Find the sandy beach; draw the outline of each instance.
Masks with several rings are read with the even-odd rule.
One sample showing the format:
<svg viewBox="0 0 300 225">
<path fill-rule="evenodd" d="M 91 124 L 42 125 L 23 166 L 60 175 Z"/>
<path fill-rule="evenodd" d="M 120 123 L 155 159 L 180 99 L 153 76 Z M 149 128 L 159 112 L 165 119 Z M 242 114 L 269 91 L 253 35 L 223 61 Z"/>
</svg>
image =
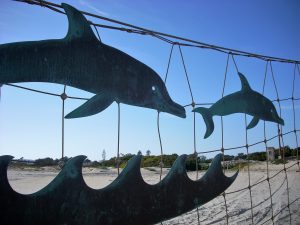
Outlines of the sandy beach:
<svg viewBox="0 0 300 225">
<path fill-rule="evenodd" d="M 250 181 L 251 189 L 248 189 L 249 183 L 249 175 L 247 166 L 241 169 L 239 174 L 236 180 L 230 188 L 226 190 L 226 199 L 229 224 L 252 224 L 252 214 L 254 224 L 272 224 L 271 217 L 273 212 L 275 224 L 291 224 L 300 224 L 300 172 L 297 172 L 299 168 L 295 161 L 290 161 L 286 166 L 286 174 L 283 168 L 283 164 L 277 165 L 269 164 L 269 172 L 271 192 L 271 199 L 270 194 L 269 184 L 266 179 L 267 177 L 266 162 L 258 162 L 250 164 Z M 26 168 L 17 168 L 9 167 L 8 172 L 9 181 L 13 189 L 20 193 L 27 194 L 36 192 L 46 186 L 60 172 L 59 168 L 50 167 L 36 168 L 24 167 Z M 198 208 L 200 224 L 226 224 L 226 209 L 223 196 L 219 196 Z M 104 187 L 111 183 L 117 176 L 117 170 L 112 168 L 105 169 L 91 168 L 85 167 L 83 170 L 83 176 L 86 184 L 95 189 L 99 189 Z M 198 224 L 198 218 L 197 209 L 162 223 L 165 225 L 178 224 Z M 159 168 L 144 169 L 141 169 L 143 179 L 150 184 L 156 184 L 159 180 Z M 188 176 L 195 181 L 196 176 L 196 172 L 189 172 Z M 234 171 L 228 171 L 224 172 L 228 176 L 234 175 Z M 168 169 L 163 169 L 163 177 L 168 173 Z M 289 209 L 286 207 L 289 200 L 291 205 Z M 199 172 L 200 179 L 204 172 Z M 288 214 L 290 209 L 291 217 Z M 287 182 L 289 187 L 287 192 Z"/>
</svg>

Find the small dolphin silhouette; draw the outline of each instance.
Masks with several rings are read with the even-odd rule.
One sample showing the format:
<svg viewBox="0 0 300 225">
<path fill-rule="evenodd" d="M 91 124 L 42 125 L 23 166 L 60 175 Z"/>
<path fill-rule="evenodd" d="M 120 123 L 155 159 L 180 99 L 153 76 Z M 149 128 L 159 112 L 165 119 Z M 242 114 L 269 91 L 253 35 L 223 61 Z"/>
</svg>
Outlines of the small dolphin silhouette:
<svg viewBox="0 0 300 225">
<path fill-rule="evenodd" d="M 164 83 L 157 73 L 148 66 L 119 50 L 104 44 L 99 41 L 94 34 L 86 18 L 77 10 L 68 4 L 61 3 L 67 15 L 69 23 L 69 27 L 68 32 L 65 38 L 57 40 L 48 40 L 12 43 L 4 44 L 0 45 L 0 83 L 37 82 L 46 82 L 63 84 L 78 88 L 96 94 L 96 95 L 67 115 L 66 118 L 75 118 L 93 115 L 104 110 L 114 102 L 155 109 L 161 112 L 166 112 L 184 118 L 186 117 L 185 110 L 182 106 L 172 101 L 169 95 Z"/>
<path fill-rule="evenodd" d="M 197 112 L 201 114 L 205 122 L 206 126 L 206 132 L 204 138 L 206 138 L 210 136 L 214 130 L 214 124 L 212 118 L 213 115 L 224 116 L 236 113 L 245 113 L 254 117 L 247 127 L 247 129 L 251 129 L 257 125 L 260 119 L 262 120 L 274 122 L 279 124 L 284 125 L 284 119 L 280 118 L 272 102 L 268 99 L 256 91 L 252 90 L 246 78 L 242 73 L 238 73 L 241 83 L 242 87 L 240 91 L 233 93 L 222 98 L 215 103 L 209 108 L 198 107 L 193 110 L 193 112 Z"/>
</svg>

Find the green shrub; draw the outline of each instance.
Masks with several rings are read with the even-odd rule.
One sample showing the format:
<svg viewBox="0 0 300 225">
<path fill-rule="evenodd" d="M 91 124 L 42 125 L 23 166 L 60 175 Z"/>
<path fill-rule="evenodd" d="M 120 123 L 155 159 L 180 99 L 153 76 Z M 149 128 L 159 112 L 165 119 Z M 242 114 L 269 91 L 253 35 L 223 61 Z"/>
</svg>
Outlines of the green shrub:
<svg viewBox="0 0 300 225">
<path fill-rule="evenodd" d="M 280 159 L 276 159 L 273 161 L 271 162 L 276 165 L 280 164 L 284 164 L 287 163 L 287 160 Z"/>
</svg>

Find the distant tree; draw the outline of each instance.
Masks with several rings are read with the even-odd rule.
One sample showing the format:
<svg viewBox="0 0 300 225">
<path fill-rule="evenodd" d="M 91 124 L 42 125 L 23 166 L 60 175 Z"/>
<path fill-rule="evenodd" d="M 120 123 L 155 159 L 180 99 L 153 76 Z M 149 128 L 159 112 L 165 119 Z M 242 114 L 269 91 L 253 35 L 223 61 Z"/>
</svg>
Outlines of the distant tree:
<svg viewBox="0 0 300 225">
<path fill-rule="evenodd" d="M 249 161 L 250 160 L 261 161 L 265 161 L 266 159 L 266 153 L 264 152 L 252 152 L 254 153 L 250 153 L 248 156 Z"/>
<path fill-rule="evenodd" d="M 47 158 L 39 159 L 35 160 L 35 165 L 40 166 L 51 166 L 55 165 L 55 162 L 52 158 L 48 157 Z"/>
<path fill-rule="evenodd" d="M 87 164 L 91 163 L 91 160 L 87 158 L 86 158 L 84 162 Z"/>
<path fill-rule="evenodd" d="M 102 154 L 102 162 L 106 160 L 106 153 L 105 149 L 103 149 Z"/>
<path fill-rule="evenodd" d="M 288 146 L 286 146 L 283 148 L 284 150 L 285 157 L 288 157 L 292 156 L 292 149 Z"/>
<path fill-rule="evenodd" d="M 234 156 L 230 155 L 224 155 L 224 161 L 230 161 L 234 159 Z"/>
<path fill-rule="evenodd" d="M 246 159 L 247 157 L 248 156 L 243 153 L 238 153 L 238 159 Z"/>
<path fill-rule="evenodd" d="M 137 154 L 138 155 L 142 155 L 142 153 L 140 149 Z"/>
<path fill-rule="evenodd" d="M 196 169 L 196 162 L 195 155 L 193 154 L 190 155 L 189 154 L 186 160 L 186 170 L 189 171 L 195 171 Z M 197 164 L 199 165 L 199 158 L 197 158 L 197 162 L 198 160 Z"/>
<path fill-rule="evenodd" d="M 127 161 L 133 157 L 133 154 L 129 153 L 126 154 L 121 157 L 121 161 Z"/>
<path fill-rule="evenodd" d="M 199 162 L 205 162 L 206 161 L 206 157 L 204 156 L 199 156 L 198 159 Z"/>
<path fill-rule="evenodd" d="M 178 155 L 177 154 L 173 154 L 171 155 L 163 155 L 163 159 L 164 167 L 171 167 L 176 159 L 177 159 Z"/>
<path fill-rule="evenodd" d="M 150 156 L 151 152 L 152 151 L 148 150 L 146 152 L 146 156 Z"/>
</svg>

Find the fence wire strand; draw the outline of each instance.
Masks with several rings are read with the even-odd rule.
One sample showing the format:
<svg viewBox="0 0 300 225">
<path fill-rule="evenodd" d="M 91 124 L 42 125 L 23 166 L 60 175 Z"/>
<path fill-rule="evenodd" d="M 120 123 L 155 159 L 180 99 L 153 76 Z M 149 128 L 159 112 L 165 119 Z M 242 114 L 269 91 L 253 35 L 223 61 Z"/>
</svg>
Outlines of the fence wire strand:
<svg viewBox="0 0 300 225">
<path fill-rule="evenodd" d="M 272 191 L 270 182 L 269 173 L 269 157 L 267 141 L 266 127 L 266 123 L 264 120 L 264 141 L 266 152 L 267 158 L 266 162 L 267 170 L 267 176 L 266 181 L 268 182 L 269 194 L 270 201 L 271 215 L 271 221 L 273 225 L 274 225 L 274 211 L 273 206 Z M 263 86 L 262 95 L 264 95 L 265 88 L 267 75 L 268 71 L 268 67 L 269 61 L 267 61 L 265 69 L 264 78 Z"/>
<path fill-rule="evenodd" d="M 299 65 L 297 64 L 295 64 L 294 71 L 293 81 L 292 94 L 292 99 L 293 115 L 293 119 L 294 131 L 295 139 L 297 150 L 296 152 L 297 156 L 298 171 L 300 172 L 299 157 L 299 150 L 298 137 L 296 127 L 296 121 L 295 104 L 295 87 L 296 73 L 296 69 L 298 69 L 298 74 L 300 77 L 300 72 Z"/>
<path fill-rule="evenodd" d="M 224 53 L 232 53 L 230 54 L 246 57 L 250 57 L 255 58 L 266 61 L 273 61 L 289 63 L 295 63 L 299 64 L 300 61 L 264 55 L 248 52 L 230 48 L 205 43 L 187 38 L 181 37 L 174 35 L 152 30 L 141 27 L 124 22 L 102 16 L 83 11 L 79 11 L 84 14 L 91 17 L 112 23 L 121 25 L 126 27 L 107 27 L 105 28 L 123 31 L 125 30 L 130 33 L 137 33 L 145 35 L 150 35 L 154 37 L 160 37 L 160 39 L 165 41 L 168 43 L 175 43 L 179 44 L 183 46 L 187 46 L 199 48 L 204 48 L 218 51 Z M 53 3 L 48 1 L 44 1 L 34 0 L 14 0 L 14 1 L 31 4 L 32 5 L 36 5 L 48 8 L 58 13 L 66 14 L 57 8 L 63 9 L 61 5 Z M 132 29 L 138 32 L 131 32 Z M 171 41 L 176 40 L 178 41 Z"/>
<path fill-rule="evenodd" d="M 63 93 L 62 93 L 60 97 L 61 97 L 62 103 L 62 119 L 61 117 L 62 125 L 62 148 L 61 159 L 65 158 L 64 157 L 64 149 L 65 133 L 65 117 L 64 119 L 65 115 L 65 101 L 67 98 L 68 97 L 66 93 L 66 85 L 64 85 Z"/>
<path fill-rule="evenodd" d="M 279 151 L 282 151 L 283 167 L 284 172 L 285 174 L 286 182 L 287 200 L 287 206 L 289 213 L 289 224 L 293 223 L 292 222 L 290 207 L 290 203 L 289 188 L 289 184 L 286 169 L 285 163 L 286 164 L 285 158 L 285 154 L 284 141 L 282 133 L 282 125 L 279 125 L 278 123 L 278 137 Z M 271 72 L 273 82 L 276 93 L 277 100 L 279 108 L 279 114 L 281 118 L 282 116 L 282 109 L 281 104 L 279 98 L 279 94 L 276 81 L 275 78 L 272 63 L 271 61 L 269 64 Z M 281 144 L 282 142 L 282 146 Z"/>
<path fill-rule="evenodd" d="M 121 103 L 117 102 L 118 110 L 118 115 L 117 120 L 118 124 L 117 131 L 117 155 L 116 159 L 117 169 L 118 176 L 120 173 L 120 135 L 121 119 L 121 113 L 120 104 Z"/>
<path fill-rule="evenodd" d="M 248 180 L 248 186 L 250 201 L 251 216 L 251 220 L 252 224 L 254 224 L 253 207 L 252 193 L 251 188 L 251 184 L 250 167 L 249 152 L 248 137 L 247 120 L 247 116 L 248 115 L 244 114 L 245 133 L 245 145 L 247 156 L 246 156 L 247 161 L 247 165 L 248 171 L 247 170 Z M 232 55 L 231 55 L 237 74 L 239 74 L 239 70 L 234 56 Z"/>
<path fill-rule="evenodd" d="M 223 164 L 223 166 L 225 161 L 224 146 L 224 131 L 223 116 L 220 117 L 221 125 L 221 149 Z M 226 83 L 228 70 L 229 60 L 230 54 L 227 54 L 227 57 L 225 70 L 223 82 L 223 85 L 221 97 L 223 98 L 224 96 Z M 225 211 L 226 215 L 225 216 L 226 220 L 226 224 L 228 225 L 229 224 L 228 207 L 227 208 L 226 194 L 224 191 L 222 195 L 223 197 L 225 207 Z M 224 175 L 225 173 L 225 167 L 224 165 L 223 169 Z"/>
</svg>

